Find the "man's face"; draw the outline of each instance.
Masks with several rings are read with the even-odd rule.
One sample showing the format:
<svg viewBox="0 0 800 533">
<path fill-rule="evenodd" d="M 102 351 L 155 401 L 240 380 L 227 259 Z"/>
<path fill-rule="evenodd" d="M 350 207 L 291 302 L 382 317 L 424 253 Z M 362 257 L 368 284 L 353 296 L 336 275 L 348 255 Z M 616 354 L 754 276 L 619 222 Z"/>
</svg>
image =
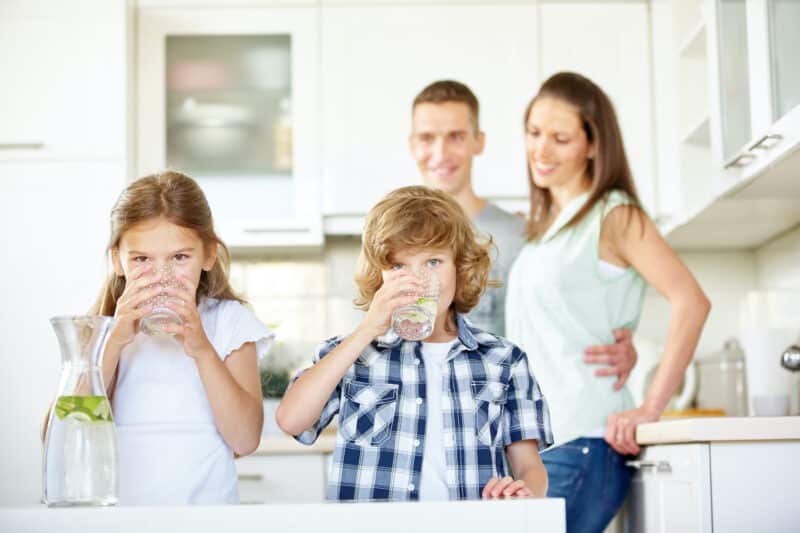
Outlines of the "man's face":
<svg viewBox="0 0 800 533">
<path fill-rule="evenodd" d="M 471 182 L 472 162 L 474 156 L 482 152 L 484 145 L 484 134 L 477 130 L 470 110 L 467 104 L 459 102 L 446 102 L 442 103 L 421 103 L 414 108 L 412 116 L 412 131 L 409 141 L 411 155 L 415 160 L 426 185 L 450 194 L 457 194 L 472 186 Z"/>
</svg>

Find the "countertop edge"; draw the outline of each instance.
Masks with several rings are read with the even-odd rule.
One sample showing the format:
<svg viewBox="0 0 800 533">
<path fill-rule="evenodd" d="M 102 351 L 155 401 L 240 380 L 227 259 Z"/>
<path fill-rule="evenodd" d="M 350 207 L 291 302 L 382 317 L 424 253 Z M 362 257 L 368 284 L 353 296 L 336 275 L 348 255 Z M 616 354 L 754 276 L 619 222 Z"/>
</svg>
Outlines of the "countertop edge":
<svg viewBox="0 0 800 533">
<path fill-rule="evenodd" d="M 637 429 L 637 443 L 642 445 L 684 443 L 760 441 L 800 440 L 800 417 L 794 416 L 784 417 L 710 417 L 667 420 L 639 425 Z"/>
</svg>

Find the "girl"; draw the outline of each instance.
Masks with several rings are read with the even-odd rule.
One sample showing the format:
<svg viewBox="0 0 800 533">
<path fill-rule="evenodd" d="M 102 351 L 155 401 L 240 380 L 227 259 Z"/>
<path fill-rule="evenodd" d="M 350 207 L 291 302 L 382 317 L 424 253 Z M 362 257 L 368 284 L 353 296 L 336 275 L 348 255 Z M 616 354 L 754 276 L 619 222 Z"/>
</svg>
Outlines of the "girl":
<svg viewBox="0 0 800 533">
<path fill-rule="evenodd" d="M 179 504 L 238 503 L 237 478 L 233 454 L 247 455 L 259 446 L 263 412 L 257 360 L 265 356 L 274 337 L 231 290 L 227 276 L 229 257 L 227 249 L 214 232 L 210 209 L 199 186 L 190 177 L 171 171 L 138 179 L 122 193 L 111 213 L 111 238 L 108 248 L 114 268 L 94 308 L 93 314 L 113 315 L 116 319 L 105 348 L 103 366 L 117 426 L 120 464 L 120 503 L 125 504 Z M 182 324 L 163 327 L 167 335 L 149 336 L 139 332 L 139 321 L 154 309 L 150 299 L 159 295 L 167 296 L 167 306 L 180 316 Z M 160 273 L 166 264 L 175 274 L 166 287 Z"/>
<path fill-rule="evenodd" d="M 527 242 L 510 272 L 507 305 L 508 336 L 527 350 L 551 409 L 555 442 L 562 445 L 541 454 L 550 478 L 549 496 L 566 498 L 568 532 L 601 532 L 624 501 L 631 477 L 623 456 L 639 452 L 634 433 L 638 424 L 657 420 L 677 387 L 692 356 L 710 306 L 698 283 L 640 207 L 613 107 L 604 92 L 589 79 L 574 73 L 558 73 L 546 81 L 529 105 L 524 117 L 531 207 Z M 613 342 L 609 332 L 616 328 L 635 329 L 640 315 L 646 281 L 670 301 L 672 313 L 663 359 L 642 406 L 634 406 L 627 389 L 613 390 L 614 376 L 599 378 L 581 361 L 585 345 Z"/>
</svg>

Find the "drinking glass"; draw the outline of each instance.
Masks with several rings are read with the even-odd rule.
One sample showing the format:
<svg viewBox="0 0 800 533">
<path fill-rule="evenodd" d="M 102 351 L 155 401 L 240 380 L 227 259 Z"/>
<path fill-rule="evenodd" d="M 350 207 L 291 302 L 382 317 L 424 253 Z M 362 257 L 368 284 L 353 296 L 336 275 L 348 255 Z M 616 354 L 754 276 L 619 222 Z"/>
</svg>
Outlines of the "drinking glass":
<svg viewBox="0 0 800 533">
<path fill-rule="evenodd" d="M 165 326 L 171 325 L 182 326 L 182 320 L 177 313 L 165 305 L 170 301 L 177 301 L 177 299 L 168 295 L 164 292 L 160 292 L 145 303 L 152 307 L 152 311 L 140 320 L 139 326 L 140 331 L 148 335 L 171 335 L 165 330 Z M 171 263 L 166 263 L 155 270 L 162 276 L 156 285 L 160 285 L 165 290 L 170 287 L 177 287 L 177 282 L 174 270 Z"/>
<path fill-rule="evenodd" d="M 423 284 L 423 292 L 414 303 L 397 308 L 392 315 L 392 329 L 403 339 L 413 341 L 420 341 L 432 335 L 437 314 L 439 290 L 439 281 L 435 271 L 426 267 L 414 273 Z"/>
</svg>

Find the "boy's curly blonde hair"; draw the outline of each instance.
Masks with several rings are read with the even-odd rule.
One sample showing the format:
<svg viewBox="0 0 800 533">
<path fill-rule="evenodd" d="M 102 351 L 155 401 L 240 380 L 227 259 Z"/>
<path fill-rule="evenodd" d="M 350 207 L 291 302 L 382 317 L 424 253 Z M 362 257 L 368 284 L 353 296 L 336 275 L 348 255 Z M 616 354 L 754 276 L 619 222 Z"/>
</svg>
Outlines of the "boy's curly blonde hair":
<svg viewBox="0 0 800 533">
<path fill-rule="evenodd" d="M 353 302 L 360 309 L 367 310 L 376 292 L 383 284 L 382 271 L 391 268 L 389 257 L 393 252 L 426 248 L 447 248 L 452 252 L 456 269 L 456 290 L 451 308 L 460 313 L 467 313 L 476 305 L 488 282 L 491 259 L 488 251 L 493 245 L 491 239 L 485 240 L 478 238 L 471 222 L 460 206 L 446 193 L 423 186 L 409 186 L 394 190 L 373 207 L 367 216 L 355 280 L 360 294 Z"/>
</svg>

